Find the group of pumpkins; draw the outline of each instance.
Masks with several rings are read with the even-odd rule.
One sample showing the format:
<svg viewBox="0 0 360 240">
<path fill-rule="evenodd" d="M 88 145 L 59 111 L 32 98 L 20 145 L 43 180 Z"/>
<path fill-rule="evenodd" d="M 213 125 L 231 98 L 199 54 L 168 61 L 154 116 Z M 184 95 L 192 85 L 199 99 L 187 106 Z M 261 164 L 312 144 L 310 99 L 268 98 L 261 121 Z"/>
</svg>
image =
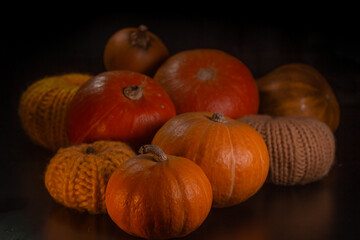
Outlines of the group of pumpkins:
<svg viewBox="0 0 360 240">
<path fill-rule="evenodd" d="M 171 56 L 163 42 L 143 25 L 136 28 L 125 28 L 115 33 L 106 44 L 104 54 L 104 63 L 106 71 L 95 76 L 78 73 L 47 77 L 32 84 L 22 95 L 19 108 L 19 112 L 23 127 L 33 141 L 43 147 L 58 151 L 48 164 L 45 175 L 45 184 L 50 194 L 55 200 L 68 207 L 92 213 L 107 213 L 120 228 L 129 234 L 145 238 L 168 238 L 185 236 L 197 229 L 207 217 L 212 207 L 230 207 L 247 200 L 260 189 L 271 174 L 271 170 L 283 165 L 287 172 L 273 178 L 273 183 L 289 185 L 314 181 L 327 174 L 333 159 L 333 152 L 325 156 L 328 162 L 322 171 L 317 171 L 318 176 L 309 180 L 302 176 L 294 182 L 281 182 L 291 170 L 286 162 L 278 164 L 275 153 L 294 150 L 296 146 L 281 148 L 283 142 L 301 139 L 299 135 L 312 125 L 316 130 L 308 130 L 313 139 L 322 127 L 321 138 L 325 135 L 330 142 L 339 123 L 339 107 L 336 99 L 325 79 L 318 71 L 307 65 L 294 63 L 281 66 L 256 81 L 249 69 L 238 59 L 222 51 L 214 49 L 197 49 L 180 52 Z M 275 148 L 270 150 L 271 128 L 277 135 L 289 131 L 283 139 L 273 141 Z M 285 130 L 270 126 L 279 119 L 285 120 L 278 126 L 285 126 Z M 243 119 L 252 116 L 257 118 L 256 125 Z M 312 147 L 312 154 L 321 152 Z M 321 157 L 316 156 L 317 161 L 323 161 Z M 317 124 L 309 123 L 309 118 Z"/>
</svg>

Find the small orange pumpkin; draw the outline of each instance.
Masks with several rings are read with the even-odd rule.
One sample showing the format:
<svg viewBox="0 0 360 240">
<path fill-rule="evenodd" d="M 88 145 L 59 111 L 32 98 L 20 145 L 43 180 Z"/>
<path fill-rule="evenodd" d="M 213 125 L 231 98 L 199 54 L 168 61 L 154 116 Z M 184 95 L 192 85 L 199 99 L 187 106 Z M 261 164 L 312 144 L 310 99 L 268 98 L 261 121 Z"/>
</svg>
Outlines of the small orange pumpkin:
<svg viewBox="0 0 360 240">
<path fill-rule="evenodd" d="M 202 169 L 193 162 L 185 158 L 167 155 L 159 147 L 151 145 L 143 145 L 139 151 L 141 154 L 127 161 L 112 174 L 107 186 L 105 198 L 108 213 L 112 220 L 124 231 L 132 235 L 145 238 L 158 239 L 181 237 L 189 234 L 199 227 L 206 218 L 211 209 L 212 199 L 212 193 L 211 184 Z"/>
<path fill-rule="evenodd" d="M 260 134 L 254 129 L 248 125 L 227 117 L 220 113 L 198 112 L 180 114 L 171 119 L 163 125 L 153 138 L 152 144 L 159 146 L 168 154 L 185 157 L 192 160 L 202 168 L 212 184 L 214 198 L 213 203 L 213 207 L 228 207 L 242 202 L 246 200 L 256 193 L 263 185 L 267 177 L 269 169 L 269 156 L 266 145 Z"/>
<path fill-rule="evenodd" d="M 280 66 L 264 76 L 256 80 L 260 96 L 260 106 L 259 113 L 274 116 L 281 116 L 292 115 L 313 117 L 325 123 L 331 128 L 333 132 L 337 129 L 340 121 L 340 109 L 339 104 L 330 86 L 323 75 L 311 66 L 305 64 L 295 63 Z"/>
</svg>

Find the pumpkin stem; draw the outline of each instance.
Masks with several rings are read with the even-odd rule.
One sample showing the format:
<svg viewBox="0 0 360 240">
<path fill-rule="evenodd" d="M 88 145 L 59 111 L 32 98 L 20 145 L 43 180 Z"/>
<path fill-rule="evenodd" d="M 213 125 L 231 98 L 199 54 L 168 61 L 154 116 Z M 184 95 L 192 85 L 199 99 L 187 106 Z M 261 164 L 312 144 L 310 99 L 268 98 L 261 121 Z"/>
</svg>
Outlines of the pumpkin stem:
<svg viewBox="0 0 360 240">
<path fill-rule="evenodd" d="M 167 161 L 167 157 L 166 155 L 160 147 L 153 145 L 144 145 L 139 149 L 139 153 L 142 154 L 150 153 L 154 155 L 154 160 L 158 162 L 160 162 Z"/>
<path fill-rule="evenodd" d="M 128 86 L 123 89 L 123 95 L 129 99 L 132 100 L 139 100 L 143 95 L 143 91 L 144 87 L 142 86 Z"/>
<path fill-rule="evenodd" d="M 204 81 L 212 80 L 214 77 L 215 73 L 213 69 L 209 68 L 200 68 L 197 73 L 196 76 L 199 80 Z"/>
<path fill-rule="evenodd" d="M 138 47 L 145 49 L 149 49 L 148 48 L 150 44 L 150 38 L 147 34 L 147 32 L 148 28 L 144 25 L 140 25 L 136 31 L 130 33 L 130 37 L 129 38 L 131 46 Z"/>
<path fill-rule="evenodd" d="M 226 118 L 223 113 L 216 112 L 218 113 L 214 113 L 211 118 L 210 120 L 215 121 L 213 122 L 225 123 L 227 121 Z"/>
<path fill-rule="evenodd" d="M 96 151 L 93 147 L 89 146 L 88 146 L 86 150 L 86 154 L 95 154 L 96 152 Z"/>
</svg>

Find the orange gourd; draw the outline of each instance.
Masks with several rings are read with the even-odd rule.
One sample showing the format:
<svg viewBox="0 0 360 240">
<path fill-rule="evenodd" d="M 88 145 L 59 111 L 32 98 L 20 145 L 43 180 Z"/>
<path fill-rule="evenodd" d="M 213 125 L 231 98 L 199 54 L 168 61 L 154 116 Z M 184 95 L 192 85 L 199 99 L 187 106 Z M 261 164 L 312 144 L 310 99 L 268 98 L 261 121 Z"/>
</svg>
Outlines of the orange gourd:
<svg viewBox="0 0 360 240">
<path fill-rule="evenodd" d="M 171 119 L 161 127 L 154 137 L 152 143 L 160 147 L 168 154 L 185 157 L 192 160 L 202 168 L 212 184 L 213 192 L 213 207 L 228 207 L 243 202 L 255 194 L 263 185 L 267 177 L 269 169 L 269 156 L 266 145 L 260 134 L 254 129 L 248 125 L 227 117 L 220 113 L 198 112 L 180 114 Z"/>
<path fill-rule="evenodd" d="M 333 92 L 331 87 L 323 75 L 313 67 L 305 64 L 295 63 L 280 66 L 262 77 L 256 80 L 260 96 L 260 106 L 259 113 L 274 116 L 281 116 L 292 115 L 313 117 L 325 123 L 335 132 L 338 127 L 340 120 L 340 109 L 339 104 Z"/>
<path fill-rule="evenodd" d="M 193 162 L 185 158 L 167 155 L 159 147 L 151 145 L 143 145 L 139 151 L 141 154 L 127 161 L 118 169 L 111 176 L 107 186 L 105 198 L 108 213 L 112 220 L 123 230 L 131 235 L 139 237 L 155 239 L 163 239 L 177 237 L 181 237 L 187 235 L 199 227 L 206 218 L 211 209 L 212 199 L 212 192 L 210 183 L 202 169 Z"/>
</svg>

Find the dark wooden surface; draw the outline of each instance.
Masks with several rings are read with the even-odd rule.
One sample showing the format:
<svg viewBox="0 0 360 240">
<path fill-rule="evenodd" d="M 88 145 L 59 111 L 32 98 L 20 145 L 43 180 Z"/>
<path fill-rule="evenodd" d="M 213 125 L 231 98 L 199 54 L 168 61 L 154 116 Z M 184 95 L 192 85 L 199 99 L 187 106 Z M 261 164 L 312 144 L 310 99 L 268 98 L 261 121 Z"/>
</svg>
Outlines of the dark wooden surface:
<svg viewBox="0 0 360 240">
<path fill-rule="evenodd" d="M 218 17 L 211 15 L 157 15 L 153 14 L 83 15 L 79 17 L 64 12 L 45 15 L 46 20 L 28 17 L 10 27 L 6 27 L 2 47 L 5 76 L 2 80 L 1 98 L 4 110 L 1 118 L 0 219 L 0 239 L 67 239 L 134 239 L 119 229 L 107 215 L 90 215 L 73 211 L 55 203 L 44 187 L 44 174 L 45 166 L 54 153 L 33 144 L 22 129 L 17 112 L 20 95 L 31 83 L 43 77 L 62 73 L 77 72 L 96 74 L 104 71 L 102 56 L 106 41 L 116 30 L 130 26 L 146 25 L 164 41 L 172 54 L 184 50 L 198 48 L 216 48 L 236 56 L 246 64 L 257 78 L 280 65 L 292 62 L 299 62 L 309 64 L 316 68 L 325 76 L 338 98 L 341 108 L 341 122 L 336 134 L 336 162 L 328 176 L 321 181 L 303 186 L 283 187 L 266 184 L 256 195 L 244 203 L 227 209 L 213 209 L 201 227 L 184 239 L 234 239 L 305 240 L 360 239 L 359 175 L 360 165 L 359 137 L 360 105 L 360 48 L 359 39 L 356 35 L 358 25 L 350 19 L 334 20 L 322 19 L 315 21 L 297 18 L 275 21 L 251 18 L 246 21 L 236 16 Z"/>
</svg>

